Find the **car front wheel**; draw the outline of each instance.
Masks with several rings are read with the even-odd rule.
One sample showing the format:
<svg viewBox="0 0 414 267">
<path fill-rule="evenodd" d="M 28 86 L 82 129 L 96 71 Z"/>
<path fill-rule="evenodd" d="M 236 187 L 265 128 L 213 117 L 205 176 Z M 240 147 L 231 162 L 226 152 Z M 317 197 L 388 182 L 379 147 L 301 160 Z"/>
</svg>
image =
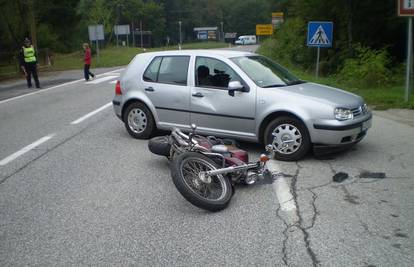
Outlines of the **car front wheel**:
<svg viewBox="0 0 414 267">
<path fill-rule="evenodd" d="M 286 161 L 295 161 L 300 159 L 309 151 L 310 145 L 310 140 L 308 132 L 306 126 L 304 126 L 302 122 L 295 118 L 287 116 L 283 116 L 275 119 L 269 123 L 265 131 L 264 139 L 265 145 L 270 144 L 272 145 L 274 153 L 276 159 Z"/>
<path fill-rule="evenodd" d="M 123 120 L 126 128 L 129 134 L 133 137 L 139 139 L 146 139 L 150 137 L 155 127 L 154 124 L 154 120 L 152 115 L 150 111 L 143 103 L 137 102 L 133 102 L 127 106 L 125 111 Z"/>
</svg>

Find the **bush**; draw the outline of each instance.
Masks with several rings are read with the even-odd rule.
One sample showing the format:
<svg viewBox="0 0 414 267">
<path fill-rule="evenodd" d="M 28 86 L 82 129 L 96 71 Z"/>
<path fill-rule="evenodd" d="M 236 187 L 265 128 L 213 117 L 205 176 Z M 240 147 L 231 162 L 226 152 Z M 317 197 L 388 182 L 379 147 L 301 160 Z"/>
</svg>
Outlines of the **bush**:
<svg viewBox="0 0 414 267">
<path fill-rule="evenodd" d="M 392 75 L 389 67 L 391 60 L 389 55 L 385 48 L 379 50 L 375 50 L 368 47 L 364 47 L 358 44 L 354 46 L 356 56 L 353 58 L 346 59 L 341 70 L 339 72 L 337 76 L 338 80 L 346 83 L 352 85 L 372 86 L 376 86 L 390 83 Z"/>
</svg>

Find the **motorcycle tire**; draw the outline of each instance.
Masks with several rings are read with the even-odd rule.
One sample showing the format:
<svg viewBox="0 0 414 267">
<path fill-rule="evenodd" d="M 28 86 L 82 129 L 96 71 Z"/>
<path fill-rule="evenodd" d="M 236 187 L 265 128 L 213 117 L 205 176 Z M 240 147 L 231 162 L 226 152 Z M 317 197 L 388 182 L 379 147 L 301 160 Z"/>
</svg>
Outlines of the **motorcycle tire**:
<svg viewBox="0 0 414 267">
<path fill-rule="evenodd" d="M 159 136 L 157 137 L 151 138 L 148 142 L 148 149 L 154 154 L 163 156 L 168 157 L 170 156 L 171 145 L 169 140 L 169 136 Z"/>
<path fill-rule="evenodd" d="M 228 206 L 233 194 L 233 186 L 227 177 L 223 175 L 212 176 L 210 183 L 203 182 L 197 174 L 201 171 L 211 170 L 220 168 L 215 162 L 202 154 L 194 152 L 184 152 L 172 160 L 171 167 L 171 171 L 172 179 L 177 189 L 185 199 L 195 206 L 213 212 L 222 210 Z"/>
</svg>

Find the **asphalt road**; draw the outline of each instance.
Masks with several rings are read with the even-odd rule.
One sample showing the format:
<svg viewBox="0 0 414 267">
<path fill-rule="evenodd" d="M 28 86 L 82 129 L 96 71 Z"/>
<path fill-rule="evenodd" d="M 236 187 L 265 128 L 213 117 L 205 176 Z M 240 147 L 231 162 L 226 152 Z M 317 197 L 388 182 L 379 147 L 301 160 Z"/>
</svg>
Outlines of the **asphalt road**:
<svg viewBox="0 0 414 267">
<path fill-rule="evenodd" d="M 238 186 L 228 209 L 218 213 L 210 213 L 195 208 L 181 197 L 170 179 L 168 161 L 147 151 L 147 141 L 130 138 L 122 123 L 114 114 L 109 104 L 114 92 L 114 83 L 120 71 L 114 70 L 97 78 L 94 84 L 77 81 L 45 89 L 23 96 L 0 101 L 0 266 L 38 265 L 43 266 L 80 265 L 197 266 L 390 266 L 414 266 L 414 260 L 414 139 L 414 128 L 403 122 L 398 122 L 379 113 L 374 114 L 373 127 L 363 141 L 352 149 L 342 153 L 319 157 L 311 155 L 298 162 L 290 163 L 272 161 L 271 166 L 276 175 L 274 181 L 249 187 Z M 242 143 L 252 156 L 257 156 L 263 148 L 254 144 Z M 332 181 L 335 177 L 348 177 L 340 183 Z"/>
</svg>

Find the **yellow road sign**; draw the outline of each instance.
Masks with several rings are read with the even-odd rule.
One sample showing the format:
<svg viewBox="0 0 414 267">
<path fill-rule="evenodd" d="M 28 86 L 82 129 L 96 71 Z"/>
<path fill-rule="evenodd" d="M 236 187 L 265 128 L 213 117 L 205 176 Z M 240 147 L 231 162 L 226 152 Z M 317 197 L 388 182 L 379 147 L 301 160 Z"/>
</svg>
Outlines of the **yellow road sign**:
<svg viewBox="0 0 414 267">
<path fill-rule="evenodd" d="M 282 12 L 272 12 L 272 18 L 275 17 L 282 17 L 283 18 L 284 17 L 284 13 Z"/>
<path fill-rule="evenodd" d="M 272 35 L 273 33 L 273 25 L 271 24 L 257 24 L 256 27 L 256 35 Z"/>
</svg>

